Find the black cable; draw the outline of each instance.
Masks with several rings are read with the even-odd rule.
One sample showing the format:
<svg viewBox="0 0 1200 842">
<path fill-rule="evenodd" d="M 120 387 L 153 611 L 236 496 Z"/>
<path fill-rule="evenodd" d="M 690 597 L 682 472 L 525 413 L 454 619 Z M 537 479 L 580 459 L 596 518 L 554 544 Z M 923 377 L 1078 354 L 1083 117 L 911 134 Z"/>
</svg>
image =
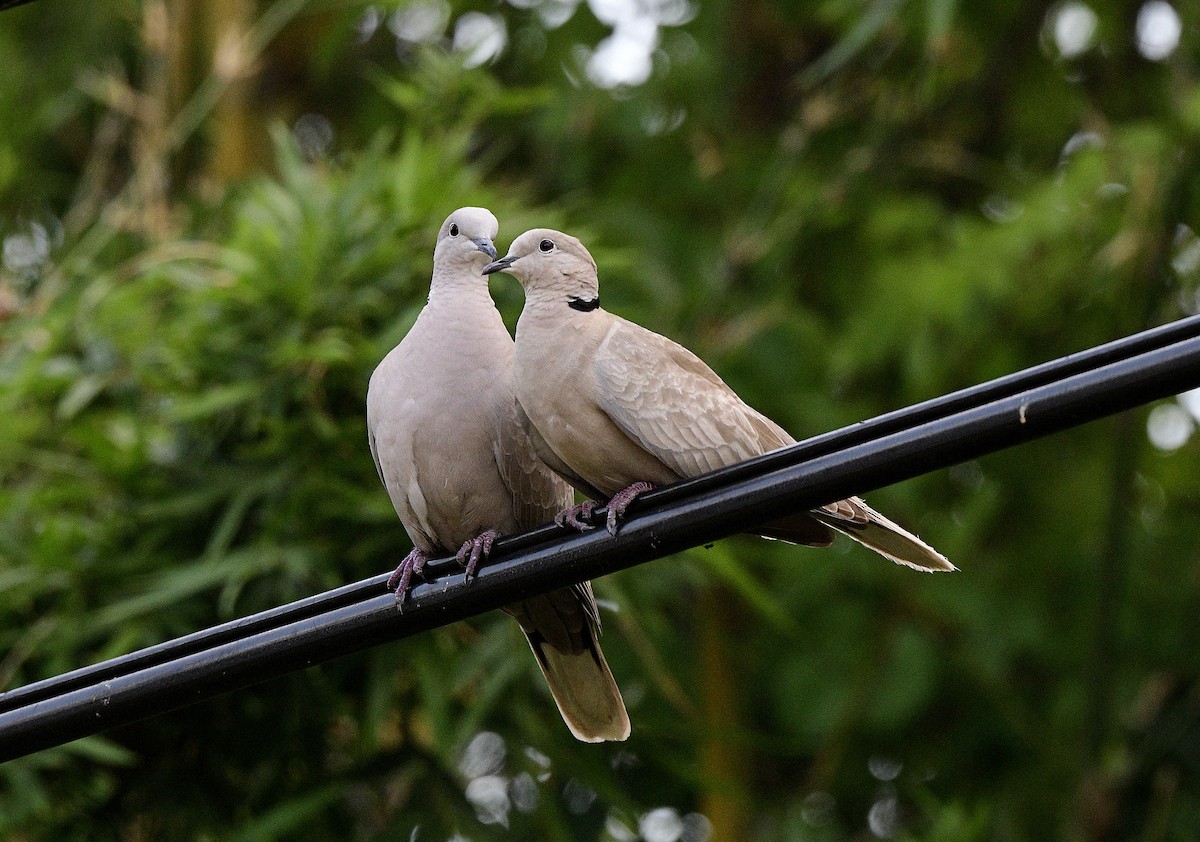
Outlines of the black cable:
<svg viewBox="0 0 1200 842">
<path fill-rule="evenodd" d="M 470 616 L 530 595 L 599 576 L 729 535 L 761 522 L 895 482 L 1200 386 L 1200 337 L 1195 335 L 1198 319 L 1190 319 L 832 433 L 721 472 L 720 485 L 709 476 L 648 494 L 637 502 L 618 536 L 611 538 L 602 530 L 565 536 L 552 526 L 497 542 L 492 559 L 468 585 L 451 559 L 431 562 L 431 574 L 444 577 L 415 587 L 401 613 L 387 592 L 348 603 L 336 603 L 382 586 L 382 576 L 221 627 L 225 641 L 158 663 L 97 679 L 109 667 L 96 664 L 91 682 L 0 714 L 0 761 L 16 757 Z M 314 605 L 338 606 L 306 617 Z M 215 635 L 213 629 L 182 640 Z M 118 660 L 133 664 L 140 653 Z M 169 651 L 175 641 L 154 649 Z M 247 627 L 261 629 L 242 637 Z"/>
<path fill-rule="evenodd" d="M 640 505 L 659 505 L 752 475 L 786 467 L 877 437 L 1047 384 L 1056 380 L 1200 335 L 1200 316 L 1192 316 L 1055 360 L 808 439 L 792 446 L 642 496 Z M 387 580 L 387 573 L 168 641 L 125 655 L 0 693 L 0 713 L 138 670 L 144 669 L 377 596 Z M 501 539 L 494 545 L 497 558 L 566 534 L 558 527 L 549 526 Z M 597 511 L 597 523 L 603 519 L 604 510 Z"/>
</svg>

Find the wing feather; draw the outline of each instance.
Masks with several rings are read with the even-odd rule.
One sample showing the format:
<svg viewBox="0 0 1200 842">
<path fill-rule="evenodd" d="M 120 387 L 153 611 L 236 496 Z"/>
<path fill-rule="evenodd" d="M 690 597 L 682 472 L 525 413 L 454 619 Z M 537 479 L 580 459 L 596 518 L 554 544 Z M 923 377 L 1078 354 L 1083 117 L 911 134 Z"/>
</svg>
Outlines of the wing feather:
<svg viewBox="0 0 1200 842">
<path fill-rule="evenodd" d="M 522 423 L 520 407 L 514 398 L 503 402 L 497 408 L 497 431 L 494 437 L 494 456 L 502 478 L 512 494 L 514 514 L 521 528 L 531 528 L 550 522 L 558 511 L 570 505 L 574 499 L 571 487 L 547 467 L 537 456 L 532 442 Z"/>
<path fill-rule="evenodd" d="M 624 433 L 682 477 L 693 477 L 795 442 L 782 428 L 746 404 L 701 359 L 673 341 L 624 320 L 619 318 L 599 348 L 594 364 L 598 405 Z"/>
</svg>

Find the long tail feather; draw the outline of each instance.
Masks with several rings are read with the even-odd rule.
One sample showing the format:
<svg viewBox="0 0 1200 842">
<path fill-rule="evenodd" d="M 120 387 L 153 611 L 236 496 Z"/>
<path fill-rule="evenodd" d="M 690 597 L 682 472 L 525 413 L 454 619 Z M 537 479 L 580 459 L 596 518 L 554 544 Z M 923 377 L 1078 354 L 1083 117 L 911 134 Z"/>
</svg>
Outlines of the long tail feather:
<svg viewBox="0 0 1200 842">
<path fill-rule="evenodd" d="M 580 652 L 571 653 L 561 652 L 536 633 L 527 632 L 526 636 L 564 721 L 575 737 L 583 742 L 623 741 L 630 735 L 631 725 L 621 695 L 603 654 L 592 637 Z"/>
<path fill-rule="evenodd" d="M 631 726 L 619 689 L 599 645 L 600 623 L 599 613 L 589 581 L 506 606 L 504 610 L 514 616 L 525 635 L 563 719 L 575 737 L 584 742 L 623 741 L 630 735 Z"/>
<path fill-rule="evenodd" d="M 833 514 L 826 510 L 816 510 L 811 513 L 825 524 L 895 562 L 924 572 L 948 572 L 958 570 L 946 557 L 918 537 L 871 508 L 858 498 L 850 498 L 847 502 L 860 509 L 866 517 L 847 518 Z"/>
</svg>

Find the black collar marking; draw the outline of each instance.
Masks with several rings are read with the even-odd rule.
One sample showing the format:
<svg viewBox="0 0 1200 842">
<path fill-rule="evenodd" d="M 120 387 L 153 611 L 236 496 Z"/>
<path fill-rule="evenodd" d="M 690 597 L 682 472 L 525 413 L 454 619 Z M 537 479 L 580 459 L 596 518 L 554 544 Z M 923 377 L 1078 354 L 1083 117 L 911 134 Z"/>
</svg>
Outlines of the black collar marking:
<svg viewBox="0 0 1200 842">
<path fill-rule="evenodd" d="M 568 300 L 568 306 L 573 309 L 583 312 L 589 312 L 600 307 L 600 300 L 598 296 L 595 298 L 587 301 L 577 297 L 570 297 Z"/>
</svg>

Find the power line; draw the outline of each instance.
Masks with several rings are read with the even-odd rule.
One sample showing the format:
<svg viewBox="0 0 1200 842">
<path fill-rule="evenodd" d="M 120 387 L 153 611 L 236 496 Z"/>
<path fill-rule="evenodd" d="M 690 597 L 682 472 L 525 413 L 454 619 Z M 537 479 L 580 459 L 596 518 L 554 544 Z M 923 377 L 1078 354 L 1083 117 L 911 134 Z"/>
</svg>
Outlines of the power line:
<svg viewBox="0 0 1200 842">
<path fill-rule="evenodd" d="M 433 581 L 416 586 L 399 612 L 382 575 L 0 695 L 0 761 L 17 757 L 487 611 L 533 594 L 603 575 L 739 532 L 749 526 L 925 473 L 1200 386 L 1200 317 L 1192 317 L 817 437 L 711 474 L 646 494 L 636 502 L 617 537 L 601 529 L 579 535 L 548 526 L 497 541 L 491 562 L 469 584 L 451 558 L 432 561 L 427 571 Z"/>
</svg>

